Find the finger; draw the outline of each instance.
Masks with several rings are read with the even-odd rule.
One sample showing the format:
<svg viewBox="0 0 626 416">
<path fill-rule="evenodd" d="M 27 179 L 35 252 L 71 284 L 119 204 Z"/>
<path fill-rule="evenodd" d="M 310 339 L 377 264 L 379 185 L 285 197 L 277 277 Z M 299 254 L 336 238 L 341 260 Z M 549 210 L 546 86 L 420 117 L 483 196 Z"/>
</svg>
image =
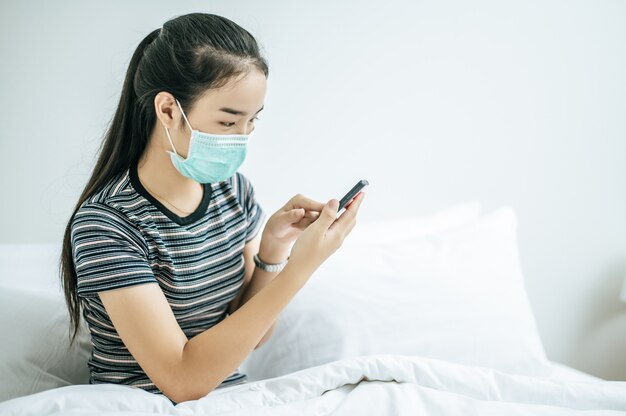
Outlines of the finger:
<svg viewBox="0 0 626 416">
<path fill-rule="evenodd" d="M 300 223 L 306 223 L 307 225 L 312 223 L 316 221 L 319 217 L 320 213 L 316 211 L 307 211 L 303 217 L 300 221 Z"/>
<path fill-rule="evenodd" d="M 362 192 L 360 192 L 358 193 L 343 207 L 346 209 L 352 204 L 358 196 L 365 193 Z"/>
<path fill-rule="evenodd" d="M 334 223 L 337 218 L 337 211 L 339 203 L 338 199 L 330 199 L 328 203 L 324 205 L 322 209 L 318 219 L 311 225 L 325 231 L 330 226 Z"/>
<path fill-rule="evenodd" d="M 307 226 L 315 222 L 320 217 L 320 213 L 314 211 L 311 215 L 307 216 L 304 220 L 307 224 Z"/>
<path fill-rule="evenodd" d="M 336 222 L 331 225 L 329 229 L 333 230 L 336 228 L 340 229 L 338 231 L 343 233 L 349 224 L 356 216 L 359 207 L 365 195 L 363 192 L 360 192 L 352 201 L 349 206 L 342 215 L 338 218 Z"/>
<path fill-rule="evenodd" d="M 303 208 L 307 211 L 316 211 L 321 212 L 325 204 L 306 197 L 301 194 L 297 194 L 289 200 L 286 206 L 288 210 L 299 208 Z"/>
<path fill-rule="evenodd" d="M 307 211 L 303 219 L 303 220 L 308 222 L 311 223 L 316 221 L 319 217 L 320 216 L 320 212 L 314 211 Z"/>
<path fill-rule="evenodd" d="M 306 212 L 305 216 L 297 222 L 292 224 L 292 226 L 302 231 L 304 230 L 319 218 L 320 213 L 315 211 L 308 211 L 310 212 Z"/>
<path fill-rule="evenodd" d="M 292 224 L 301 221 L 303 217 L 305 217 L 306 213 L 304 209 L 303 208 L 299 208 L 297 209 L 293 209 L 284 213 L 286 217 L 288 222 Z"/>
<path fill-rule="evenodd" d="M 350 202 L 345 208 L 347 212 L 351 214 L 352 217 L 355 217 L 358 210 L 361 204 L 361 203 L 365 196 L 365 192 L 359 192 Z"/>
<path fill-rule="evenodd" d="M 306 217 L 311 217 L 309 218 L 315 219 L 319 217 L 320 213 L 321 212 L 315 211 L 307 211 L 306 213 Z"/>
</svg>

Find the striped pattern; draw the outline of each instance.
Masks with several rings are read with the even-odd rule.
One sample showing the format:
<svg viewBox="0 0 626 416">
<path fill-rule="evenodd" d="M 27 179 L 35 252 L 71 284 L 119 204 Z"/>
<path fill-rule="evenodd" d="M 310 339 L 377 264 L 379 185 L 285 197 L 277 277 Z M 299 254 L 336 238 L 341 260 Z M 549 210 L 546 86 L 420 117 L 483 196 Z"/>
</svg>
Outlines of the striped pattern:
<svg viewBox="0 0 626 416">
<path fill-rule="evenodd" d="M 159 284 L 183 332 L 190 339 L 226 318 L 228 304 L 237 294 L 243 283 L 245 272 L 243 256 L 244 245 L 258 233 L 265 220 L 265 214 L 256 201 L 251 183 L 243 174 L 237 172 L 229 179 L 204 185 L 204 197 L 195 212 L 183 218 L 170 211 L 145 190 L 137 178 L 136 164 L 83 203 L 72 221 L 71 236 L 73 256 L 77 274 L 77 292 L 83 303 L 83 315 L 90 330 L 93 349 L 88 365 L 91 373 L 90 384 L 103 383 L 125 384 L 158 394 L 163 394 L 147 376 L 124 345 L 96 292 L 148 283 Z M 246 382 L 246 376 L 237 370 L 218 387 L 223 387 Z"/>
</svg>

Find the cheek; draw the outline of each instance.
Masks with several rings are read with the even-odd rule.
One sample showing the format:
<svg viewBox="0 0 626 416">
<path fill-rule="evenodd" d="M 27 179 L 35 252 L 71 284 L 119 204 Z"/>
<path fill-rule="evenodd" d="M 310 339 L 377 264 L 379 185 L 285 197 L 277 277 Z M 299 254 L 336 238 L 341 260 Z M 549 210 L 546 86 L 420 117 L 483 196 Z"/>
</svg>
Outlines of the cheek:
<svg viewBox="0 0 626 416">
<path fill-rule="evenodd" d="M 172 139 L 176 148 L 176 152 L 182 157 L 186 159 L 189 153 L 190 139 L 191 134 L 188 129 L 179 129 L 175 137 L 172 137 Z"/>
</svg>

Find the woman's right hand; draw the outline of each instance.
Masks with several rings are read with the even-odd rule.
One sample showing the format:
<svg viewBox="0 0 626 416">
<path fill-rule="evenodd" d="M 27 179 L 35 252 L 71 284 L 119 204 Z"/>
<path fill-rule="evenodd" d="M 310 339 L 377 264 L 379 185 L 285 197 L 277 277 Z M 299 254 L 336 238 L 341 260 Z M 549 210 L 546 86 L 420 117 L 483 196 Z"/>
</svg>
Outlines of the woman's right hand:
<svg viewBox="0 0 626 416">
<path fill-rule="evenodd" d="M 295 242 L 291 250 L 289 263 L 302 267 L 311 274 L 329 257 L 341 246 L 344 240 L 356 224 L 356 216 L 365 194 L 360 192 L 346 207 L 343 214 L 337 219 L 338 200 L 332 199 L 325 204 L 318 218 L 301 233 Z"/>
</svg>

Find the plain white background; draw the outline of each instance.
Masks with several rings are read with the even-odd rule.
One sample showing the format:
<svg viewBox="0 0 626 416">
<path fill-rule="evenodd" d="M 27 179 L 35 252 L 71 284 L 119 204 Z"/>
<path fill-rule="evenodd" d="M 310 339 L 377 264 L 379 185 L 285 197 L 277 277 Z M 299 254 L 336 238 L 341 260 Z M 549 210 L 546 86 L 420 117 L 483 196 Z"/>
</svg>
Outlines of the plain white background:
<svg viewBox="0 0 626 416">
<path fill-rule="evenodd" d="M 626 380 L 626 306 L 617 299 L 626 269 L 626 4 L 622 1 L 384 1 L 185 1 L 124 1 L 90 2 L 41 0 L 0 3 L 0 141 L 0 177 L 2 188 L 0 210 L 0 243 L 59 243 L 69 216 L 93 166 L 100 141 L 115 108 L 130 56 L 143 37 L 173 16 L 199 11 L 225 15 L 251 32 L 260 43 L 270 66 L 268 93 L 246 161 L 240 170 L 251 178 L 263 208 L 270 214 L 297 192 L 321 201 L 340 197 L 361 177 L 371 181 L 360 214 L 360 221 L 429 213 L 461 201 L 479 199 L 485 211 L 510 204 L 518 214 L 520 254 L 531 302 L 549 358 L 605 378 Z"/>
</svg>

